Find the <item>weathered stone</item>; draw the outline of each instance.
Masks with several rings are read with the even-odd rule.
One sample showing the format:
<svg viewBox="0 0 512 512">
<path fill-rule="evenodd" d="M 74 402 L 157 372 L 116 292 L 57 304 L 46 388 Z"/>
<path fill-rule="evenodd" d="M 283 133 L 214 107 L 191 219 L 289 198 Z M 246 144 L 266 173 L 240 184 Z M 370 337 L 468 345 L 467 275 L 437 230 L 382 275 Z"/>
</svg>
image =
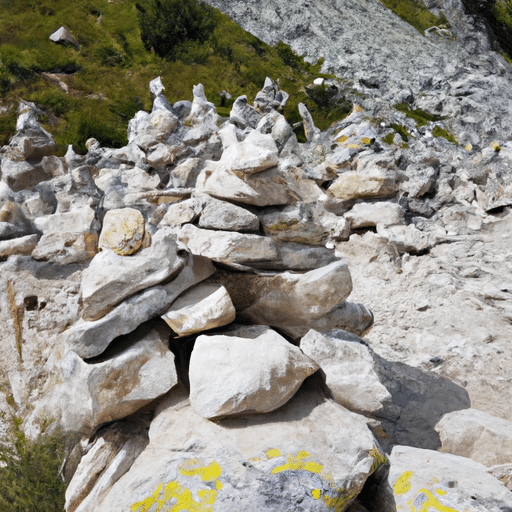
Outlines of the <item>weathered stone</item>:
<svg viewBox="0 0 512 512">
<path fill-rule="evenodd" d="M 5 156 L 1 161 L 1 166 L 2 180 L 15 192 L 31 188 L 41 182 L 50 179 L 52 176 L 46 172 L 42 166 L 35 162 L 32 163 L 28 161 L 14 161 Z"/>
<path fill-rule="evenodd" d="M 172 169 L 169 178 L 169 186 L 176 187 L 186 187 L 195 186 L 195 182 L 202 168 L 203 163 L 202 159 L 196 158 L 189 158 Z"/>
<path fill-rule="evenodd" d="M 340 175 L 329 188 L 328 192 L 340 199 L 347 200 L 362 198 L 384 198 L 393 195 L 398 191 L 399 185 L 395 171 L 385 170 L 379 167 L 375 166 L 366 171 L 347 171 Z"/>
<path fill-rule="evenodd" d="M 322 317 L 349 295 L 352 289 L 352 283 L 347 265 L 344 261 L 338 260 L 326 266 L 301 274 L 285 272 L 275 275 L 255 275 L 239 273 L 233 274 L 219 272 L 211 279 L 223 284 L 228 291 L 236 308 L 245 319 L 257 324 L 274 326 L 278 327 L 300 325 L 314 321 Z"/>
<path fill-rule="evenodd" d="M 465 410 L 455 411 L 444 415 L 435 428 L 440 435 L 442 446 L 441 451 L 469 458 L 488 467 L 501 464 L 510 463 L 512 459 L 512 422 L 491 415 L 487 413 L 470 408 Z"/>
<path fill-rule="evenodd" d="M 367 345 L 360 339 L 344 331 L 338 330 L 322 334 L 312 329 L 300 341 L 300 349 L 318 364 L 325 374 L 327 385 L 331 391 L 334 399 L 340 404 L 352 411 L 368 415 L 378 414 L 383 408 L 383 403 L 391 402 L 391 396 L 387 389 L 382 385 L 374 369 L 375 362 Z"/>
<path fill-rule="evenodd" d="M 49 37 L 50 40 L 56 43 L 66 45 L 68 44 L 74 46 L 78 49 L 79 45 L 77 41 L 73 35 L 62 25 L 58 30 L 52 33 Z"/>
<path fill-rule="evenodd" d="M 298 104 L 299 113 L 303 119 L 303 123 L 304 129 L 306 136 L 308 142 L 312 142 L 320 135 L 320 131 L 315 125 L 312 117 L 307 107 L 302 103 Z"/>
<path fill-rule="evenodd" d="M 470 512 L 476 512 L 482 510 L 493 512 L 503 511 L 512 506 L 512 493 L 497 479 L 488 473 L 486 467 L 469 459 L 449 454 L 403 446 L 396 446 L 391 453 L 390 459 L 391 467 L 389 475 L 389 483 L 393 490 L 394 498 L 397 507 L 409 508 L 411 503 L 417 503 L 425 510 L 431 508 L 435 510 L 462 510 Z"/>
<path fill-rule="evenodd" d="M 100 433 L 93 443 L 87 447 L 88 451 L 82 458 L 66 490 L 66 499 L 65 508 L 66 512 L 84 512 L 94 506 L 95 503 L 100 501 L 110 488 L 122 475 L 128 471 L 134 461 L 148 444 L 147 432 L 137 421 L 120 421 L 114 423 Z"/>
<path fill-rule="evenodd" d="M 4 202 L 0 201 L 1 206 L 0 211 L 0 239 L 7 239 L 32 234 L 36 232 L 31 222 L 27 218 L 20 205 L 14 201 L 9 200 Z"/>
<path fill-rule="evenodd" d="M 36 218 L 34 222 L 37 227 L 45 234 L 56 233 L 84 233 L 92 230 L 95 217 L 95 210 L 86 204 L 82 206 L 76 205 L 71 211 L 43 216 Z"/>
<path fill-rule="evenodd" d="M 186 245 L 193 254 L 204 256 L 216 261 L 229 264 L 248 264 L 266 261 L 272 261 L 278 258 L 277 250 L 273 242 L 269 238 L 248 234 L 243 234 L 225 231 L 217 231 L 200 229 L 190 224 L 186 224 L 178 232 L 178 240 Z"/>
<path fill-rule="evenodd" d="M 198 218 L 202 211 L 204 206 L 204 199 L 195 197 L 188 199 L 170 205 L 160 223 L 161 226 L 180 226 L 187 223 L 194 222 Z"/>
<path fill-rule="evenodd" d="M 237 98 L 234 103 L 230 112 L 230 120 L 235 124 L 241 128 L 252 127 L 250 128 L 255 128 L 260 120 L 262 115 L 249 105 L 248 106 L 247 97 L 248 96 L 244 95 Z"/>
<path fill-rule="evenodd" d="M 208 259 L 190 255 L 186 265 L 176 278 L 167 284 L 153 287 L 127 299 L 103 317 L 95 321 L 79 321 L 62 334 L 68 348 L 84 358 L 89 358 L 101 354 L 116 337 L 129 333 L 146 321 L 163 314 L 182 292 L 212 275 L 215 269 Z"/>
<path fill-rule="evenodd" d="M 408 252 L 421 252 L 428 249 L 437 243 L 438 239 L 437 235 L 421 231 L 413 224 L 403 225 L 384 226 L 378 223 L 377 228 L 377 233 L 395 247 L 399 253 Z"/>
<path fill-rule="evenodd" d="M 208 198 L 204 208 L 201 212 L 198 225 L 200 228 L 241 232 L 258 232 L 260 223 L 259 219 L 256 215 L 241 207 L 222 201 L 212 198 Z"/>
<path fill-rule="evenodd" d="M 304 379 L 316 371 L 318 367 L 315 363 L 274 331 L 267 328 L 257 338 L 246 338 L 242 336 L 225 336 L 221 335 L 201 336 L 197 339 L 191 356 L 189 372 L 191 406 L 202 416 L 208 418 L 228 416 L 244 412 L 254 413 L 269 412 L 278 408 L 287 402 L 297 391 Z"/>
<path fill-rule="evenodd" d="M 99 240 L 99 247 L 112 250 L 117 254 L 123 256 L 131 255 L 140 249 L 145 232 L 145 228 L 144 219 L 140 211 L 132 208 L 125 208 L 123 209 L 111 210 L 107 212 L 103 220 L 103 226 Z"/>
<path fill-rule="evenodd" d="M 400 204 L 388 202 L 379 202 L 375 203 L 356 203 L 351 210 L 343 216 L 349 221 L 351 228 L 356 229 L 380 224 L 384 226 L 399 224 L 404 224 L 404 211 Z"/>
<path fill-rule="evenodd" d="M 322 332 L 326 330 L 339 329 L 360 335 L 373 324 L 374 317 L 371 311 L 366 308 L 363 304 L 353 303 L 347 301 L 343 301 L 337 305 L 329 312 L 321 318 L 306 325 L 295 325 L 285 326 L 283 329 L 288 335 L 297 340 L 306 335 L 310 329 Z"/>
<path fill-rule="evenodd" d="M 109 493 L 99 505 L 110 512 L 117 512 L 153 506 L 159 499 L 164 506 L 210 506 L 219 512 L 277 510 L 284 512 L 317 512 L 330 510 L 335 506 L 344 511 L 383 458 L 373 437 L 362 419 L 330 400 L 326 400 L 318 391 L 304 388 L 283 407 L 264 416 L 257 415 L 214 422 L 202 418 L 186 402 L 186 395 L 172 397 L 160 406 L 150 430 L 150 444 L 133 465 L 128 473 L 114 485 Z"/>
<path fill-rule="evenodd" d="M 96 232 L 86 231 L 82 233 L 64 232 L 53 231 L 45 234 L 41 237 L 32 253 L 32 257 L 37 260 L 43 260 L 64 265 L 75 263 L 83 263 L 89 261 L 96 255 L 98 246 L 98 238 Z"/>
<path fill-rule="evenodd" d="M 48 386 L 54 386 L 36 406 L 27 423 L 34 425 L 46 419 L 55 418 L 56 425 L 66 431 L 91 434 L 100 424 L 127 416 L 169 390 L 178 383 L 173 354 L 167 347 L 169 329 L 163 323 L 153 326 L 144 325 L 122 339 L 118 339 L 111 355 L 103 361 L 85 363 L 74 351 L 69 351 L 58 363 L 57 384 L 49 382 Z M 69 407 L 70 403 L 80 404 L 80 407 Z"/>
<path fill-rule="evenodd" d="M 199 284 L 184 293 L 173 303 L 171 307 L 162 317 L 175 333 L 181 336 L 215 328 L 224 326 L 235 320 L 236 312 L 231 300 L 227 291 L 223 286 L 214 284 Z"/>
<path fill-rule="evenodd" d="M 96 255 L 82 275 L 82 292 L 83 310 L 82 315 L 85 320 L 97 320 L 109 312 L 124 299 L 137 292 L 155 285 L 169 279 L 178 274 L 185 264 L 188 254 L 184 249 L 179 249 L 171 234 L 162 229 L 153 236 L 152 245 L 129 257 L 121 256 L 110 251 L 104 251 Z"/>
<path fill-rule="evenodd" d="M 31 254 L 38 242 L 39 236 L 35 234 L 24 236 L 10 240 L 4 240 L 0 241 L 0 258 L 3 259 L 15 254 L 26 255 Z"/>
</svg>

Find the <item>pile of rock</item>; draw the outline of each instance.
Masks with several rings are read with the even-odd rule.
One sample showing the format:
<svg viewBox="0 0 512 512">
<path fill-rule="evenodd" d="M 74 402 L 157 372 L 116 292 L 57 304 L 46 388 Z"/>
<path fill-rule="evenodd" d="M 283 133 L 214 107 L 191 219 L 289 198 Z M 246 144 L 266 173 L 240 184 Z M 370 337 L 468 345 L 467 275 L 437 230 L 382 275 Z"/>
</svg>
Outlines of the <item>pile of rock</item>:
<svg viewBox="0 0 512 512">
<path fill-rule="evenodd" d="M 28 434 L 33 437 L 49 426 L 83 435 L 67 465 L 67 511 L 118 510 L 276 511 L 389 510 L 408 504 L 452 510 L 499 510 L 512 504 L 512 494 L 480 464 L 468 465 L 479 489 L 466 472 L 452 474 L 456 456 L 398 446 L 391 452 L 390 495 L 387 480 L 388 461 L 383 451 L 424 435 L 422 447 L 431 448 L 435 425 L 444 414 L 471 406 L 466 392 L 441 376 L 415 381 L 413 369 L 395 366 L 376 355 L 360 336 L 373 323 L 373 315 L 364 305 L 346 301 L 352 290 L 351 274 L 340 254 L 350 234 L 369 229 L 399 252 L 421 252 L 457 233 L 483 222 L 482 203 L 489 203 L 488 183 L 479 189 L 469 175 L 464 180 L 442 161 L 425 157 L 440 144 L 450 147 L 448 156 L 464 155 L 464 150 L 430 137 L 420 138 L 411 153 L 382 141 L 390 126 L 373 124 L 359 109 L 324 133 L 316 128 L 304 104 L 300 106 L 309 142 L 301 145 L 279 110 L 288 98 L 269 78 L 252 107 L 244 96 L 236 100 L 228 120 L 219 117 L 200 84 L 194 88 L 194 102 L 168 103 L 159 78 L 149 84 L 155 100 L 152 113 L 138 112 L 129 125 L 127 147 L 109 150 L 90 139 L 86 156 L 77 155 L 70 147 L 64 158 L 55 157 L 53 138 L 38 125 L 35 105 L 23 104 L 16 135 L 2 152 L 0 197 L 1 319 L 5 338 L 0 355 Z M 496 156 L 482 152 L 486 165 Z M 470 204 L 465 193 L 477 198 Z"/>
</svg>

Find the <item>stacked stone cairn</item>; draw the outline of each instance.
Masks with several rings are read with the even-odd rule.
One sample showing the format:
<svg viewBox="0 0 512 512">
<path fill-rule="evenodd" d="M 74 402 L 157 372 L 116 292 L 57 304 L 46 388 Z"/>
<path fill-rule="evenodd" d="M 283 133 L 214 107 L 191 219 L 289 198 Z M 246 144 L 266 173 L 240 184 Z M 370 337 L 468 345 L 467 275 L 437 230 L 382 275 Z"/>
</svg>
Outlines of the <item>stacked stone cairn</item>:
<svg viewBox="0 0 512 512">
<path fill-rule="evenodd" d="M 221 118 L 200 85 L 194 87 L 194 100 L 169 104 L 159 77 L 149 84 L 154 100 L 152 113 L 141 111 L 129 122 L 127 147 L 107 149 L 91 138 L 86 156 L 76 155 L 71 146 L 63 158 L 56 157 L 53 137 L 38 124 L 36 105 L 21 102 L 16 134 L 2 151 L 0 193 L 1 316 L 9 342 L 3 350 L 14 397 L 25 419 L 24 429 L 32 439 L 47 429 L 79 434 L 62 470 L 67 481 L 66 512 L 231 511 L 292 511 L 499 510 L 512 506 L 511 492 L 481 464 L 454 455 L 396 445 L 389 459 L 380 446 L 386 442 L 385 422 L 397 422 L 402 410 L 390 399 L 394 376 L 383 377 L 377 356 L 360 336 L 372 325 L 373 315 L 364 305 L 346 301 L 352 290 L 351 274 L 342 257 L 342 244 L 355 230 L 372 229 L 400 250 L 424 250 L 442 235 L 408 221 L 401 199 L 405 192 L 417 208 L 440 174 L 439 163 L 424 164 L 409 180 L 398 166 L 396 150 L 381 141 L 383 135 L 356 106 L 347 119 L 323 133 L 316 127 L 305 105 L 299 105 L 308 141 L 302 145 L 280 111 L 289 97 L 269 78 L 251 106 L 244 95 L 235 101 L 229 118 Z M 453 467 L 462 464 L 465 469 L 453 477 Z"/>
</svg>

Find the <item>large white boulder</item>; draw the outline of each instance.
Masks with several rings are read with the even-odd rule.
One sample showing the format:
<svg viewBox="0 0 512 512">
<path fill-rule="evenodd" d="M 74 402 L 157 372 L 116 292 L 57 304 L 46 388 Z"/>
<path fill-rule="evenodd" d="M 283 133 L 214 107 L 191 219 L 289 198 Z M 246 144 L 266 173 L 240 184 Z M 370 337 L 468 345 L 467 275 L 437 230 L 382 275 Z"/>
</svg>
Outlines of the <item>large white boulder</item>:
<svg viewBox="0 0 512 512">
<path fill-rule="evenodd" d="M 172 396 L 160 406 L 150 428 L 150 443 L 134 463 L 128 472 L 118 480 L 97 507 L 110 512 L 140 512 L 153 509 L 212 510 L 219 512 L 243 511 L 248 512 L 319 512 L 331 510 L 345 511 L 361 489 L 369 475 L 382 463 L 383 457 L 374 438 L 363 419 L 311 389 L 301 389 L 293 399 L 281 408 L 264 416 L 257 415 L 212 422 L 201 417 L 187 403 L 186 394 Z"/>
<path fill-rule="evenodd" d="M 200 336 L 196 341 L 191 355 L 189 373 L 191 406 L 202 416 L 208 418 L 222 417 L 244 412 L 255 413 L 270 412 L 285 404 L 295 393 L 305 378 L 315 372 L 318 368 L 317 364 L 273 330 L 262 326 L 259 330 L 249 328 L 229 336 L 224 335 Z"/>
<path fill-rule="evenodd" d="M 164 328 L 161 326 L 149 328 L 145 325 L 118 341 L 110 357 L 105 360 L 84 362 L 75 352 L 69 351 L 58 363 L 56 381 L 50 379 L 47 384 L 49 388 L 35 408 L 27 423 L 34 428 L 43 421 L 55 420 L 55 425 L 65 431 L 78 432 L 89 435 L 101 424 L 127 416 L 168 391 L 178 382 L 173 353 L 166 347 L 170 332 L 164 323 Z M 71 408 L 70 404 L 80 404 Z"/>
</svg>

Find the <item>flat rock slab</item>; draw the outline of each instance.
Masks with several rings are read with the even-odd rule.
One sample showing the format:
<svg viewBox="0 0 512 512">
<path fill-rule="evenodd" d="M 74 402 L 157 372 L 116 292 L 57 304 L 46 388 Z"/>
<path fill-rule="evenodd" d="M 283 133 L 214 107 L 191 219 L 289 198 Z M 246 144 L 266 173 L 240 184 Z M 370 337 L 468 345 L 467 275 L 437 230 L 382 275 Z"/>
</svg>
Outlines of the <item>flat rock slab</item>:
<svg viewBox="0 0 512 512">
<path fill-rule="evenodd" d="M 315 372 L 318 368 L 316 363 L 274 331 L 264 327 L 261 334 L 255 338 L 247 338 L 243 336 L 229 336 L 219 335 L 198 337 L 192 352 L 189 371 L 190 387 L 190 400 L 193 408 L 202 416 L 208 418 L 231 415 L 244 412 L 257 413 L 273 411 L 287 402 L 296 392 L 306 377 Z"/>
<path fill-rule="evenodd" d="M 172 236 L 161 229 L 153 238 L 152 245 L 132 256 L 121 256 L 109 250 L 104 251 L 96 255 L 82 275 L 82 289 L 83 311 L 82 316 L 84 320 L 97 320 L 109 312 L 124 299 L 137 292 L 155 285 L 168 279 L 179 272 L 184 267 L 188 252 L 183 249 L 184 257 L 178 256 L 178 247 Z"/>
<path fill-rule="evenodd" d="M 200 510 L 220 512 L 317 512 L 331 510 L 345 511 L 367 478 L 379 465 L 379 452 L 375 440 L 362 419 L 310 389 L 301 389 L 298 395 L 282 408 L 269 414 L 215 422 L 204 419 L 187 404 L 186 395 L 172 397 L 162 404 L 150 428 L 150 443 L 126 474 L 114 484 L 108 495 L 98 506 L 111 512 L 140 512 L 153 509 Z"/>
<path fill-rule="evenodd" d="M 161 317 L 177 335 L 186 335 L 211 329 L 224 326 L 234 321 L 236 316 L 236 311 L 227 291 L 222 285 L 216 284 L 199 284 L 184 293 L 176 300 L 168 311 Z"/>
<path fill-rule="evenodd" d="M 84 358 L 89 358 L 101 354 L 116 337 L 126 334 L 134 330 L 141 324 L 146 321 L 163 314 L 181 293 L 212 275 L 216 269 L 208 259 L 196 256 L 190 256 L 187 264 L 174 280 L 164 285 L 159 285 L 145 290 L 127 299 L 103 317 L 95 321 L 79 321 L 62 334 L 68 349 L 72 350 Z"/>
<path fill-rule="evenodd" d="M 444 415 L 434 429 L 439 433 L 442 445 L 441 451 L 467 457 L 488 467 L 512 462 L 512 422 L 491 415 L 475 409 L 470 408 L 465 410 L 455 411 Z"/>
<path fill-rule="evenodd" d="M 395 446 L 392 451 L 390 458 L 391 467 L 389 475 L 389 483 L 393 490 L 397 510 L 412 511 L 476 512 L 502 512 L 512 507 L 512 493 L 497 479 L 488 473 L 485 466 L 466 458 L 434 451 L 402 446 Z"/>
<path fill-rule="evenodd" d="M 215 261 L 228 264 L 246 264 L 277 260 L 279 256 L 273 241 L 266 237 L 256 235 L 236 233 L 228 231 L 218 231 L 201 229 L 187 223 L 178 233 L 178 240 L 185 244 L 190 250 L 194 254 L 210 258 Z"/>
<path fill-rule="evenodd" d="M 380 381 L 374 369 L 375 362 L 369 349 L 363 341 L 356 336 L 341 330 L 323 334 L 311 329 L 302 339 L 300 343 L 301 350 L 318 364 L 325 374 L 327 384 L 337 402 L 352 411 L 368 415 L 376 414 L 383 409 L 383 403 L 390 403 L 392 396 Z"/>
</svg>

